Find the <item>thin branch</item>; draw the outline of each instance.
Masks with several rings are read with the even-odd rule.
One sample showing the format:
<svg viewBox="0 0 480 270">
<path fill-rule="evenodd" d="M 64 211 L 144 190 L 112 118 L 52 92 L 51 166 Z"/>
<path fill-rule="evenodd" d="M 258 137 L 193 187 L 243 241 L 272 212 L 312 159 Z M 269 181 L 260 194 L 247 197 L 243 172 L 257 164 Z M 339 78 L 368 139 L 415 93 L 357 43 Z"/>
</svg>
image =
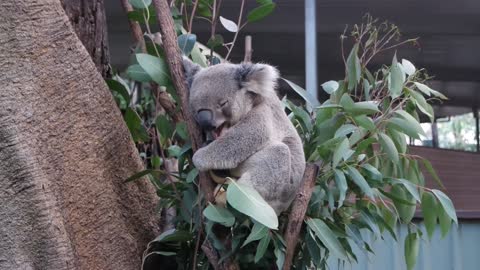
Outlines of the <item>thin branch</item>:
<svg viewBox="0 0 480 270">
<path fill-rule="evenodd" d="M 193 7 L 192 11 L 190 15 L 190 21 L 188 27 L 188 33 L 191 33 L 192 30 L 193 20 L 195 16 L 196 11 L 199 1 L 200 0 L 196 0 Z M 187 12 L 186 13 L 187 15 Z"/>
<path fill-rule="evenodd" d="M 292 205 L 291 211 L 289 215 L 288 223 L 286 229 L 284 233 L 284 237 L 286 244 L 286 248 L 285 259 L 283 269 L 290 269 L 292 265 L 293 255 L 294 257 L 295 250 L 299 237 L 298 238 L 304 219 L 305 215 L 315 184 L 319 169 L 317 165 L 309 163 L 307 164 L 303 178 L 303 184 Z"/>
<path fill-rule="evenodd" d="M 239 15 L 237 25 L 239 27 L 237 31 L 236 31 L 233 39 L 232 44 L 229 49 L 225 58 L 223 58 L 227 61 L 232 51 L 239 33 L 241 29 L 245 25 L 242 25 L 242 27 L 240 27 L 242 19 L 243 12 L 244 8 L 245 0 L 242 0 Z"/>
<path fill-rule="evenodd" d="M 145 48 L 145 42 L 143 38 L 143 32 L 139 23 L 135 21 L 131 20 L 129 20 L 129 24 L 132 31 L 133 36 L 134 40 L 135 43 L 140 45 L 142 50 L 146 49 Z M 128 0 L 120 0 L 123 8 L 127 14 L 132 11 L 133 11 L 133 8 L 130 4 Z"/>
</svg>

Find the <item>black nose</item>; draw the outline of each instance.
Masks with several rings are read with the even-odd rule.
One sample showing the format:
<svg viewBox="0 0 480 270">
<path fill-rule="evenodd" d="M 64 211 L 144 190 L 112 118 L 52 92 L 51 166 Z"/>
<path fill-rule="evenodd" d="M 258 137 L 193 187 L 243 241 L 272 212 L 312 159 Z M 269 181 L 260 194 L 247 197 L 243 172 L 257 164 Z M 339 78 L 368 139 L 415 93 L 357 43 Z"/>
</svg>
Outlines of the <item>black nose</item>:
<svg viewBox="0 0 480 270">
<path fill-rule="evenodd" d="M 215 127 L 213 123 L 213 115 L 211 111 L 209 110 L 201 110 L 197 112 L 196 117 L 197 122 L 203 130 L 211 130 L 215 128 Z"/>
</svg>

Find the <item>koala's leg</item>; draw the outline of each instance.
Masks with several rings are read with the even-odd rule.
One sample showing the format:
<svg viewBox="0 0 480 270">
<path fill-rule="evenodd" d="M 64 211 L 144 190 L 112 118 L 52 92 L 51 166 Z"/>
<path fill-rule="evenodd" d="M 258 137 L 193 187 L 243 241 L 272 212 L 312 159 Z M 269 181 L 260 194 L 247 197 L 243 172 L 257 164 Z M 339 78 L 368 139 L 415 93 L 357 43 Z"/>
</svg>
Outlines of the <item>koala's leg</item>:
<svg viewBox="0 0 480 270">
<path fill-rule="evenodd" d="M 237 182 L 249 185 L 258 191 L 262 196 L 272 207 L 278 215 L 283 211 L 287 209 L 294 197 L 298 187 L 298 183 L 294 183 L 291 178 L 291 158 L 288 146 L 282 143 L 276 143 L 268 146 L 254 154 L 241 164 L 239 168 L 241 175 Z"/>
</svg>

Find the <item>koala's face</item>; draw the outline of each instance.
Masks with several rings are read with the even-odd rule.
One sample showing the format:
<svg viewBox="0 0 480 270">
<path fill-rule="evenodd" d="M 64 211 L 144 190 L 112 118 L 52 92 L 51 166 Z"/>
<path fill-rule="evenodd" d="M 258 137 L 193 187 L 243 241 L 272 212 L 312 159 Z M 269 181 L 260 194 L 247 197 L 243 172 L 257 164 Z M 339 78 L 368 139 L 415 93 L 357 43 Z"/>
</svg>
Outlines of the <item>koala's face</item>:
<svg viewBox="0 0 480 270">
<path fill-rule="evenodd" d="M 214 139 L 220 136 L 230 127 L 234 125 L 246 114 L 254 107 L 255 94 L 247 90 L 242 83 L 242 69 L 241 65 L 227 64 L 219 64 L 214 66 L 200 70 L 195 74 L 191 83 L 189 101 L 191 110 L 197 122 L 204 131 L 212 132 Z"/>
</svg>

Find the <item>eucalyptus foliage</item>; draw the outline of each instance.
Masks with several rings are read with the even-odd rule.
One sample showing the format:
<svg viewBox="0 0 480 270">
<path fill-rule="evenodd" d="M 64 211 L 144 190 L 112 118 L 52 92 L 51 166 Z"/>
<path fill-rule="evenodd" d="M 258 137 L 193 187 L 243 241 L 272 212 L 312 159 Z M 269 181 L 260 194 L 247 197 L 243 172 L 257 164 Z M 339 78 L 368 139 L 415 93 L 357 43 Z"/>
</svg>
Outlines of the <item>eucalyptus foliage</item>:
<svg viewBox="0 0 480 270">
<path fill-rule="evenodd" d="M 341 35 L 342 48 L 345 39 L 354 41 L 351 50 L 343 56 L 346 74 L 344 79 L 327 81 L 321 85 L 329 98 L 322 103 L 314 99 L 303 89 L 291 81 L 285 80 L 305 103 L 300 104 L 284 99 L 286 110 L 302 138 L 307 161 L 320 164 L 321 168 L 309 203 L 294 260 L 294 269 L 327 269 L 327 260 L 331 257 L 350 263 L 355 263 L 358 255 L 353 252 L 353 245 L 366 252 L 374 253 L 364 231 L 380 240 L 386 232 L 396 240 L 405 242 L 405 260 L 408 269 L 412 269 L 418 256 L 419 242 L 425 233 L 413 221 L 417 208 L 422 210 L 427 235 L 431 239 L 436 223 L 444 236 L 457 219 L 452 202 L 441 190 L 442 186 L 430 163 L 421 157 L 409 154 L 407 142 L 408 137 L 419 139 L 424 134 L 419 122 L 422 115 L 431 120 L 435 118 L 429 101 L 447 99 L 441 93 L 427 86 L 428 75 L 409 61 L 393 55 L 392 61 L 377 70 L 370 70 L 368 63 L 378 54 L 416 40 L 393 43 L 400 35 L 395 25 L 379 22 L 367 16 L 362 24 L 353 26 L 351 33 Z M 162 49 L 150 31 L 151 18 L 156 16 L 148 1 L 130 0 L 135 9 L 127 15 L 129 19 L 141 22 L 146 30 L 146 52 L 137 48 L 123 79 L 119 76 L 107 82 L 124 114 L 125 120 L 148 168 L 125 181 L 131 181 L 147 175 L 157 189 L 160 209 L 170 209 L 176 216 L 173 221 L 175 228 L 164 232 L 151 242 L 144 255 L 144 269 L 151 269 L 160 258 L 174 262 L 178 269 L 211 268 L 205 255 L 199 247 L 207 238 L 224 260 L 232 257 L 242 268 L 269 269 L 274 265 L 281 270 L 285 256 L 285 244 L 282 235 L 288 221 L 286 213 L 278 217 L 255 190 L 232 180 L 223 187 L 227 190 L 227 207 L 223 208 L 206 202 L 199 190 L 197 169 L 193 167 L 191 146 L 184 122 L 176 121 L 160 109 L 158 103 L 159 91 L 166 91 L 178 110 L 179 102 L 173 87 Z M 189 1 L 173 2 L 172 15 L 175 20 L 179 46 L 183 53 L 201 66 L 212 65 L 223 60 L 218 52 L 229 55 L 238 33 L 245 25 L 240 16 L 237 22 L 219 15 L 216 0 L 199 0 L 196 4 Z M 192 5 L 197 5 L 195 17 L 207 20 L 214 26 L 219 21 L 226 30 L 234 34 L 233 41 L 225 44 L 224 37 L 213 32 L 206 45 L 200 43 L 191 31 Z M 272 0 L 257 0 L 257 7 L 247 13 L 246 23 L 259 21 L 276 9 Z M 438 181 L 439 189 L 425 188 L 424 170 Z M 399 224 L 407 224 L 409 232 L 405 239 L 398 239 L 395 227 Z M 177 160 L 178 166 L 174 170 L 165 165 L 170 160 Z"/>
</svg>

